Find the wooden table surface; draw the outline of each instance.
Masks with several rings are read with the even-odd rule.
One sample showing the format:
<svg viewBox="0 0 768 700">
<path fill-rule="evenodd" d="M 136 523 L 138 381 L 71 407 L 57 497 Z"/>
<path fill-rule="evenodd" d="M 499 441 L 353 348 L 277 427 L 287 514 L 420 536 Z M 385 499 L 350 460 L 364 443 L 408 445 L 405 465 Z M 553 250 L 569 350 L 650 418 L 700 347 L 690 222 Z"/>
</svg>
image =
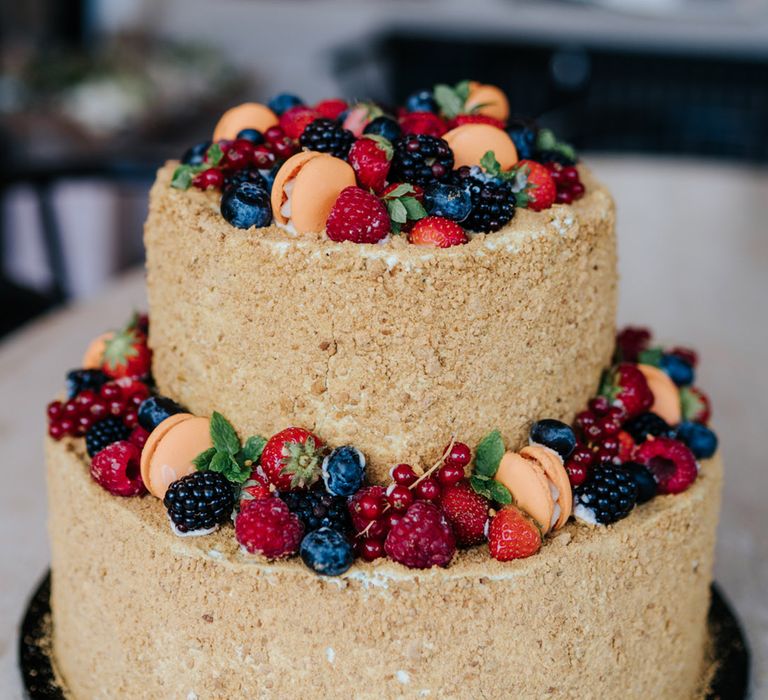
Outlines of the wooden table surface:
<svg viewBox="0 0 768 700">
<path fill-rule="evenodd" d="M 768 516 L 765 501 L 768 496 L 767 423 L 768 419 L 768 222 L 768 171 L 706 162 L 601 157 L 587 160 L 613 191 L 618 205 L 621 284 L 620 322 L 651 325 L 661 340 L 695 346 L 703 357 L 698 383 L 714 397 L 714 425 L 720 435 L 727 471 L 715 577 L 740 615 L 753 649 L 753 697 L 768 697 Z M 50 315 L 0 343 L 0 446 L 3 450 L 0 471 L 0 697 L 11 700 L 21 697 L 17 663 L 17 627 L 27 599 L 47 567 L 46 504 L 41 440 L 45 430 L 44 406 L 61 387 L 65 371 L 77 365 L 88 339 L 126 318 L 133 308 L 145 308 L 142 271 L 136 271 L 117 281 L 96 301 Z"/>
</svg>

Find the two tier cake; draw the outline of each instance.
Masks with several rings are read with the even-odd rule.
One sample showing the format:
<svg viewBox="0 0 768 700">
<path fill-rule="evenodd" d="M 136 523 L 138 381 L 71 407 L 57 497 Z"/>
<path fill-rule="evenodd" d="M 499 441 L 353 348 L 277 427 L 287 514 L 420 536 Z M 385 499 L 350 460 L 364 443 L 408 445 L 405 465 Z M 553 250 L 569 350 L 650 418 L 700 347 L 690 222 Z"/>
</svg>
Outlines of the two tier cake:
<svg viewBox="0 0 768 700">
<path fill-rule="evenodd" d="M 291 94 L 235 107 L 223 115 L 209 140 L 158 170 L 145 231 L 150 314 L 95 339 L 67 381 L 67 397 L 49 404 L 48 460 L 54 638 L 56 666 L 74 698 L 319 698 L 696 697 L 705 692 L 706 622 L 722 473 L 706 395 L 694 386 L 696 354 L 683 347 L 657 347 L 643 328 L 614 333 L 617 283 L 613 201 L 607 191 L 550 130 L 511 116 L 507 98 L 495 87 L 470 81 L 418 92 L 394 110 L 369 102 L 326 100 L 311 107 Z"/>
</svg>

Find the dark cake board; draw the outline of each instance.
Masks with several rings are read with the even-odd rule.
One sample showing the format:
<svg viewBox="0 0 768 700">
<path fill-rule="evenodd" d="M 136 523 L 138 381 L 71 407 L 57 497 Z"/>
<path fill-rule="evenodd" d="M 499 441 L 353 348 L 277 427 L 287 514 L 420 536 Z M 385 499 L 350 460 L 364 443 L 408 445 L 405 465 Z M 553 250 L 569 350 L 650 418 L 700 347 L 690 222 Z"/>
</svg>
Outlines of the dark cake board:
<svg viewBox="0 0 768 700">
<path fill-rule="evenodd" d="M 50 572 L 48 572 L 34 593 L 25 612 L 20 632 L 19 645 L 19 661 L 26 699 L 31 700 L 67 700 L 67 690 L 56 676 L 53 668 L 51 646 L 52 624 L 50 610 Z M 717 586 L 713 584 L 708 620 L 712 644 L 712 662 L 715 669 L 707 698 L 713 700 L 744 700 L 747 696 L 749 684 L 750 653 L 739 622 Z"/>
</svg>

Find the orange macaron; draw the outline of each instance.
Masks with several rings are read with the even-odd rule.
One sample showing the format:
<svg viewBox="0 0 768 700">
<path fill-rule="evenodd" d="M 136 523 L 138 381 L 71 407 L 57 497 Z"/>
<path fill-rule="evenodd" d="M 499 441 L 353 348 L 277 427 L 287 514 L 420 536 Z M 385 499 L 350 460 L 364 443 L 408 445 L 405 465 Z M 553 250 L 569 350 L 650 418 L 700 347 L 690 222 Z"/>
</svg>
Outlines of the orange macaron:
<svg viewBox="0 0 768 700">
<path fill-rule="evenodd" d="M 448 143 L 454 154 L 454 167 L 480 165 L 482 157 L 489 151 L 493 152 L 496 159 L 503 170 L 509 170 L 519 161 L 516 147 L 510 136 L 504 130 L 489 124 L 472 123 L 459 126 L 444 134 L 442 138 Z"/>
<path fill-rule="evenodd" d="M 472 81 L 469 85 L 469 95 L 465 103 L 465 110 L 470 113 L 481 114 L 503 121 L 505 121 L 509 118 L 510 110 L 508 99 L 503 91 L 496 86 Z"/>
<path fill-rule="evenodd" d="M 658 415 L 671 425 L 677 425 L 682 419 L 682 410 L 679 390 L 671 378 L 662 370 L 652 365 L 638 364 L 638 369 L 644 374 L 655 401 L 649 410 Z"/>
<path fill-rule="evenodd" d="M 227 110 L 220 118 L 214 130 L 212 138 L 214 142 L 222 140 L 234 140 L 240 131 L 247 128 L 255 129 L 263 133 L 272 126 L 278 125 L 279 119 L 273 111 L 263 104 L 250 102 L 242 104 Z"/>
<path fill-rule="evenodd" d="M 104 362 L 104 355 L 107 343 L 114 337 L 114 332 L 108 332 L 100 335 L 92 340 L 85 352 L 81 364 L 82 369 L 100 369 Z"/>
<path fill-rule="evenodd" d="M 564 526 L 571 515 L 573 506 L 572 489 L 569 478 L 562 459 L 554 450 L 540 445 L 531 445 L 520 450 L 523 456 L 535 459 L 543 469 L 549 481 L 553 484 L 557 491 L 557 497 L 556 501 L 559 511 L 559 516 L 552 529 L 558 529 Z"/>
<path fill-rule="evenodd" d="M 327 218 L 341 191 L 356 184 L 355 172 L 348 163 L 329 154 L 311 151 L 304 151 L 294 155 L 285 162 L 276 175 L 272 188 L 271 201 L 275 222 L 285 225 L 290 223 L 298 233 L 320 232 L 324 230 Z"/>
<path fill-rule="evenodd" d="M 148 491 L 155 496 L 162 499 L 171 483 L 197 470 L 192 460 L 204 451 L 213 446 L 210 434 L 210 419 L 186 413 L 179 413 L 166 418 L 151 432 L 142 451 L 141 462 L 141 476 Z"/>
</svg>

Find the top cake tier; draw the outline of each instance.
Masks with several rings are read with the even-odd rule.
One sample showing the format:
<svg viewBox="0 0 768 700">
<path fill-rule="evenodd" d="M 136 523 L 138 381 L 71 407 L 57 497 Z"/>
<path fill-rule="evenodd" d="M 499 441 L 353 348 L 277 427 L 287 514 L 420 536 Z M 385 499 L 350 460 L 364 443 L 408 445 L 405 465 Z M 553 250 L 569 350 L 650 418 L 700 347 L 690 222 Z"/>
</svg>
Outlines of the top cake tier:
<svg viewBox="0 0 768 700">
<path fill-rule="evenodd" d="M 581 167 L 586 196 L 570 205 L 556 205 L 542 212 L 518 210 L 512 222 L 496 233 L 475 235 L 467 244 L 444 249 L 415 246 L 396 236 L 381 244 L 338 243 L 320 235 L 293 234 L 275 226 L 246 230 L 233 227 L 220 215 L 218 198 L 212 193 L 171 188 L 174 163 L 160 170 L 150 198 L 150 212 L 145 231 L 154 375 L 160 391 L 202 416 L 220 410 L 245 434 L 272 434 L 290 424 L 310 428 L 333 444 L 354 444 L 369 457 L 371 481 L 386 482 L 389 468 L 399 462 L 422 464 L 438 455 L 452 433 L 473 445 L 492 428 L 499 428 L 509 445 L 519 445 L 533 419 L 545 415 L 570 421 L 597 387 L 601 370 L 609 363 L 613 342 L 617 284 L 613 202 L 608 192 Z"/>
</svg>

